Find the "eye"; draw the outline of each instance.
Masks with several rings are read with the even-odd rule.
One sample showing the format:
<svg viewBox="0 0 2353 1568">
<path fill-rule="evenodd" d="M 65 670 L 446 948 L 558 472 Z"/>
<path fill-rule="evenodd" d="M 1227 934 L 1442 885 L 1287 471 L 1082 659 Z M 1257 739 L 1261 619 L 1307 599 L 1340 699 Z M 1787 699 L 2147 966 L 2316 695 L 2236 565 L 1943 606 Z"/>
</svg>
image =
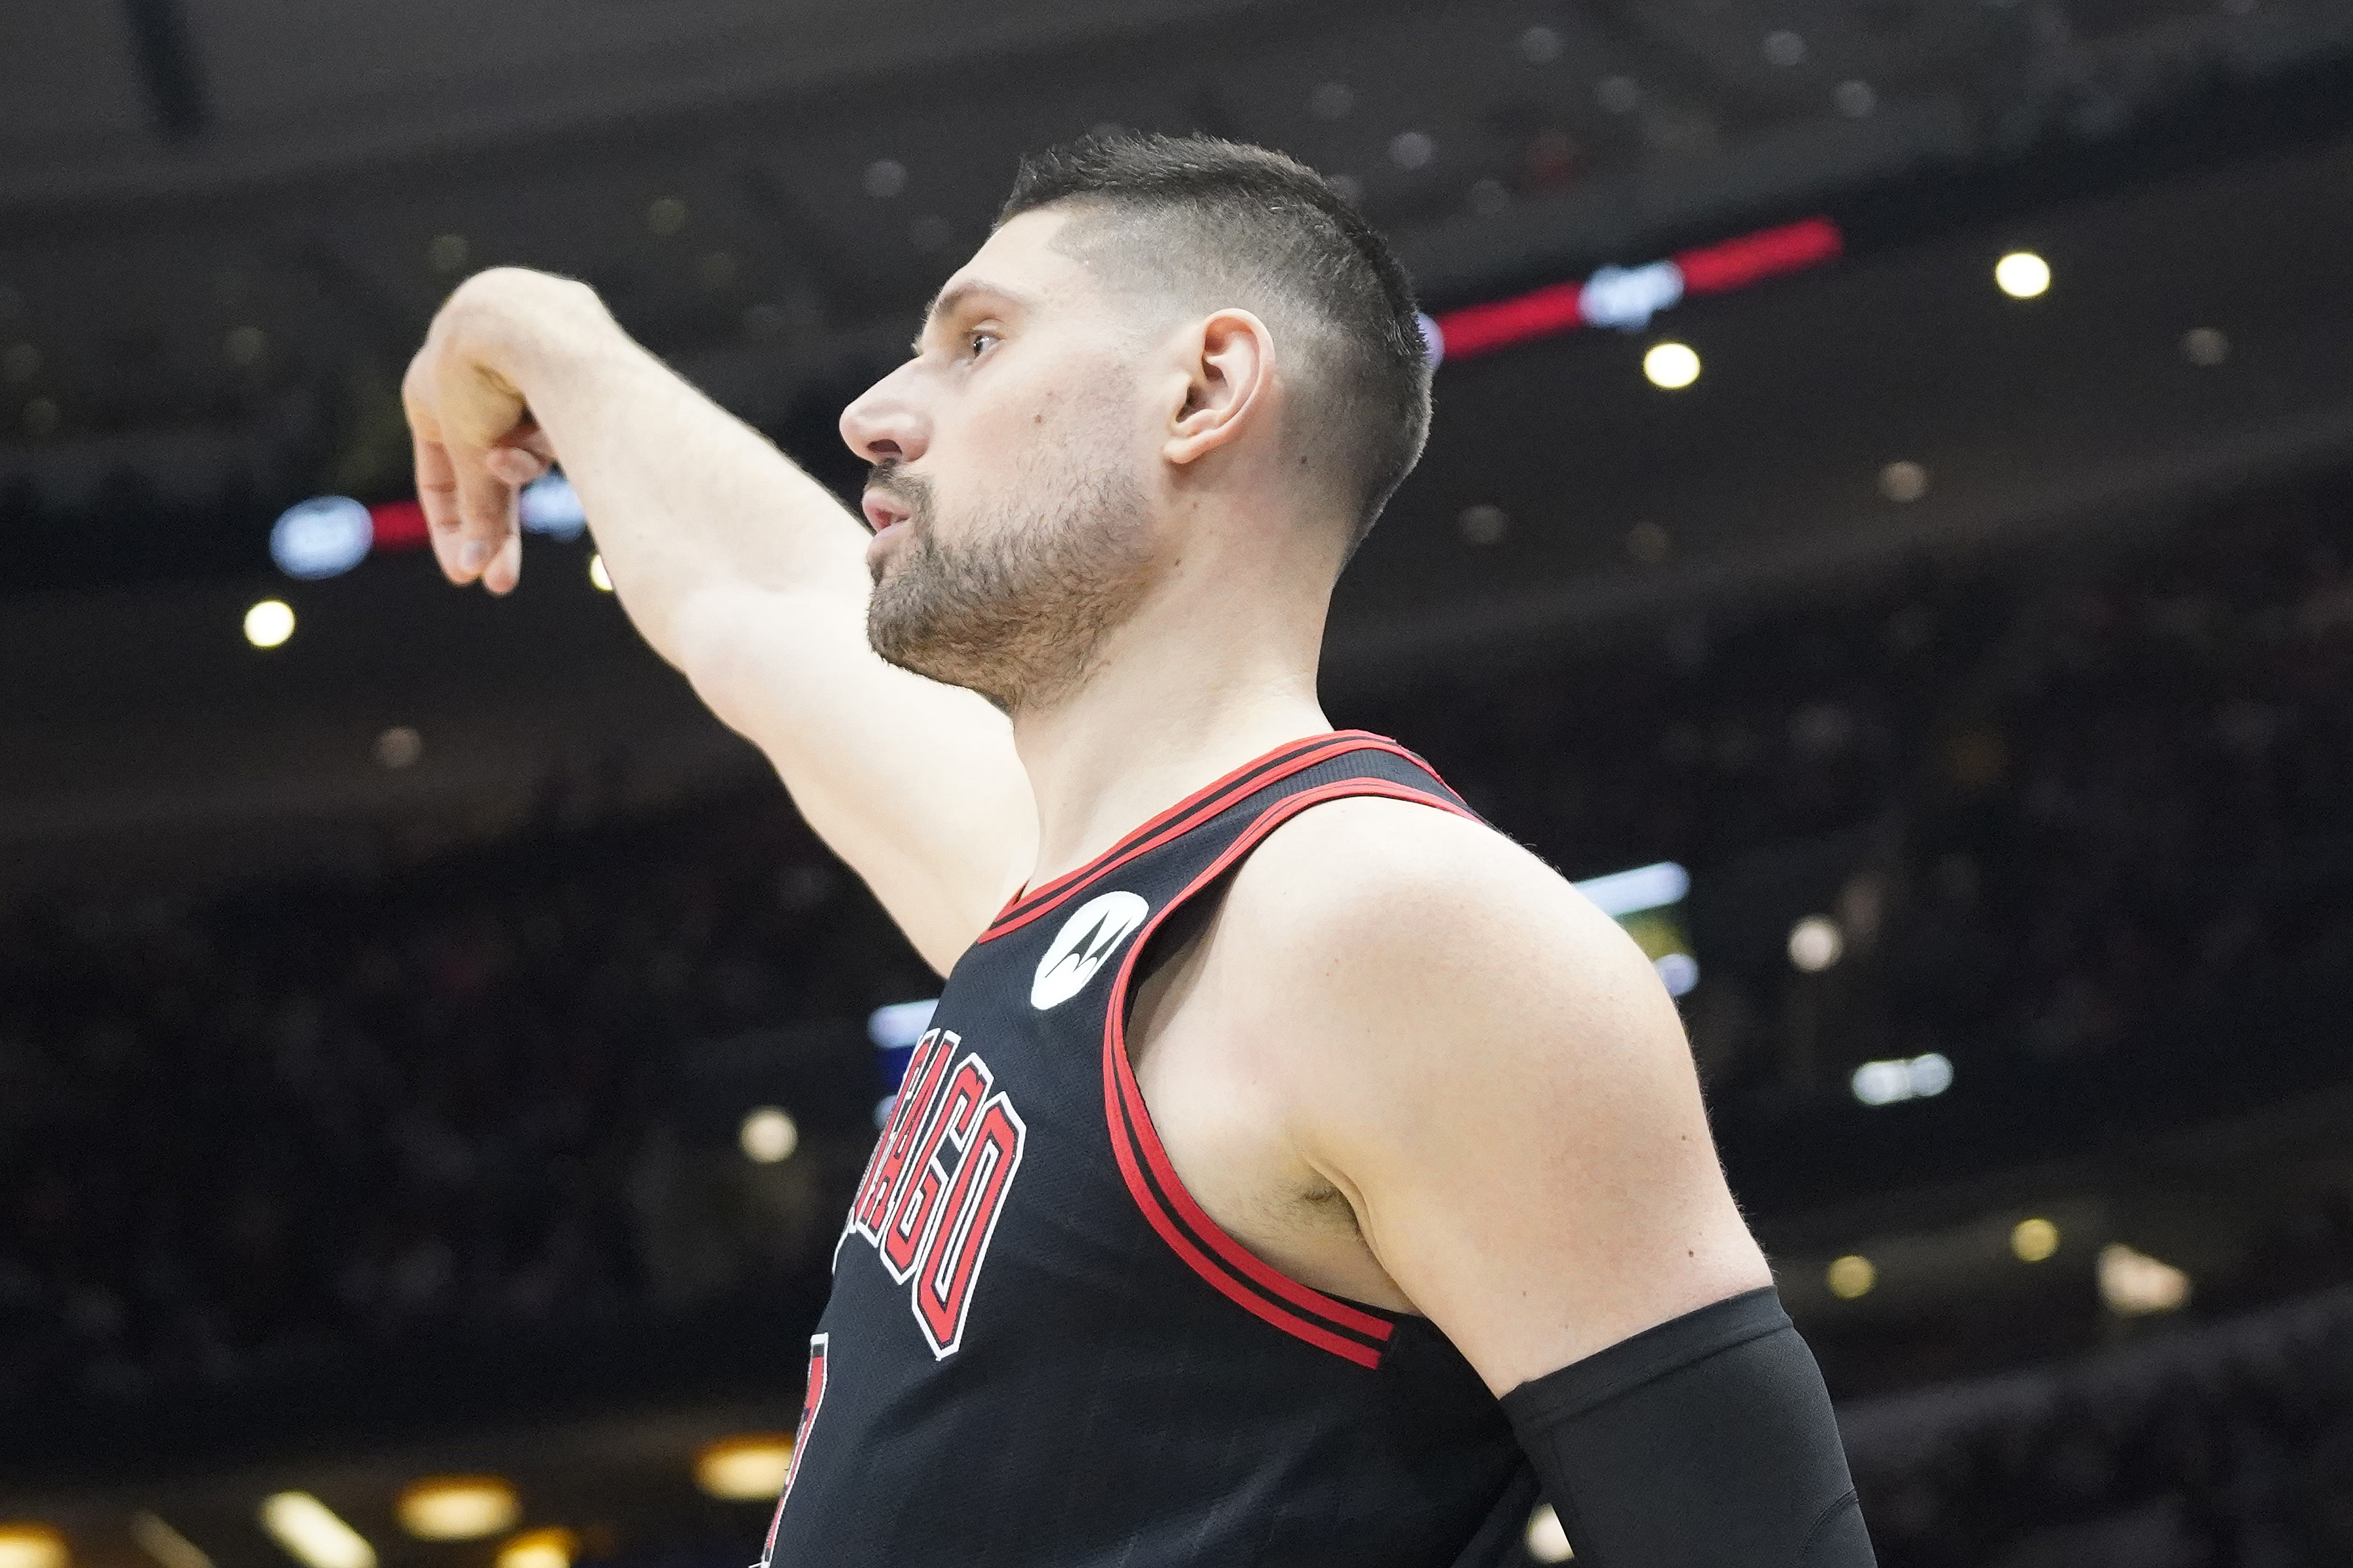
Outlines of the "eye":
<svg viewBox="0 0 2353 1568">
<path fill-rule="evenodd" d="M 976 359 L 981 356 L 988 344 L 1000 341 L 999 335 L 992 331 L 982 330 L 967 334 L 966 346 L 970 356 Z"/>
</svg>

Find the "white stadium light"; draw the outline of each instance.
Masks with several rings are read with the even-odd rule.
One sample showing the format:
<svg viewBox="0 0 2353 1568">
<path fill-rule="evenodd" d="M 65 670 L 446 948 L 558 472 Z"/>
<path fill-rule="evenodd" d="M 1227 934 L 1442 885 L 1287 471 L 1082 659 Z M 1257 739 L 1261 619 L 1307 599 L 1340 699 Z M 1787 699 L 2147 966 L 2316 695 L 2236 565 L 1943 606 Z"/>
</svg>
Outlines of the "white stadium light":
<svg viewBox="0 0 2353 1568">
<path fill-rule="evenodd" d="M 1787 942 L 1788 955 L 1793 966 L 1806 973 L 1819 973 L 1833 967 L 1844 953 L 1844 933 L 1835 921 L 1825 916 L 1812 915 L 1801 919 L 1793 925 Z"/>
<path fill-rule="evenodd" d="M 1910 1087 L 1914 1098 L 1926 1098 L 1939 1095 L 1951 1087 L 1954 1076 L 1953 1064 L 1941 1053 L 1930 1052 L 1911 1059 L 1909 1068 Z"/>
<path fill-rule="evenodd" d="M 267 1532 L 291 1555 L 310 1568 L 376 1568 L 376 1553 L 369 1542 L 316 1497 L 302 1491 L 284 1491 L 267 1498 L 259 1509 L 259 1520 Z"/>
<path fill-rule="evenodd" d="M 1916 1058 L 1868 1061 L 1858 1067 L 1851 1077 L 1851 1087 L 1855 1100 L 1867 1106 L 1877 1107 L 1943 1094 L 1954 1081 L 1954 1064 L 1941 1053 L 1930 1052 Z"/>
<path fill-rule="evenodd" d="M 368 509 L 352 498 L 334 496 L 310 499 L 287 509 L 273 524 L 269 545 L 272 560 L 286 574 L 304 581 L 337 576 L 353 568 L 366 557 L 374 542 L 374 525 Z"/>
<path fill-rule="evenodd" d="M 1654 961 L 1654 968 L 1669 994 L 1674 996 L 1683 995 L 1696 986 L 1699 977 L 1699 967 L 1694 958 L 1686 953 L 1674 952 L 1664 955 Z"/>
<path fill-rule="evenodd" d="M 1643 362 L 1644 374 L 1652 384 L 1665 390 L 1679 390 L 1694 384 L 1701 374 L 1701 361 L 1696 352 L 1685 343 L 1664 342 L 1652 346 L 1646 353 Z"/>
<path fill-rule="evenodd" d="M 1997 285 L 2006 295 L 2021 300 L 2038 297 L 2048 291 L 2052 282 L 2052 270 L 2042 257 L 2029 251 L 2016 251 L 2001 257 L 1994 268 Z"/>
<path fill-rule="evenodd" d="M 1578 296 L 1578 312 L 1589 323 L 1632 331 L 1647 327 L 1653 315 L 1680 302 L 1685 288 L 1683 272 L 1672 261 L 1660 261 L 1634 268 L 1603 267 L 1591 275 Z"/>
<path fill-rule="evenodd" d="M 1689 873 L 1678 863 L 1662 862 L 1579 881 L 1573 886 L 1604 913 L 1614 918 L 1674 904 L 1687 896 L 1690 885 Z"/>
<path fill-rule="evenodd" d="M 290 607 L 282 601 L 269 598 L 251 605 L 243 619 L 244 635 L 253 647 L 266 649 L 280 647 L 289 639 L 295 629 L 296 618 Z"/>
<path fill-rule="evenodd" d="M 576 492 L 561 472 L 552 471 L 524 486 L 518 498 L 518 515 L 524 531 L 560 540 L 577 539 L 586 525 L 584 507 Z"/>
<path fill-rule="evenodd" d="M 210 1555 L 154 1512 L 142 1510 L 132 1516 L 127 1529 L 133 1541 L 164 1568 L 216 1568 Z"/>
<path fill-rule="evenodd" d="M 2120 1316 L 2140 1316 L 2177 1310 L 2189 1300 L 2191 1281 L 2184 1271 L 2117 1241 L 2102 1247 L 2097 1263 L 2098 1283 L 2105 1303 Z"/>
<path fill-rule="evenodd" d="M 930 1026 L 938 1000 L 933 998 L 884 1005 L 870 1015 L 868 1025 L 869 1037 L 879 1049 L 888 1050 L 913 1047 Z"/>
<path fill-rule="evenodd" d="M 762 1106 L 747 1114 L 740 1129 L 739 1142 L 744 1155 L 755 1163 L 769 1164 L 787 1161 L 797 1149 L 800 1134 L 796 1121 L 786 1111 L 776 1106 Z"/>
<path fill-rule="evenodd" d="M 1528 1555 L 1539 1563 L 1549 1563 L 1567 1562 L 1573 1560 L 1573 1551 L 1554 1505 L 1543 1502 L 1533 1511 L 1525 1533 L 1525 1544 Z"/>
</svg>

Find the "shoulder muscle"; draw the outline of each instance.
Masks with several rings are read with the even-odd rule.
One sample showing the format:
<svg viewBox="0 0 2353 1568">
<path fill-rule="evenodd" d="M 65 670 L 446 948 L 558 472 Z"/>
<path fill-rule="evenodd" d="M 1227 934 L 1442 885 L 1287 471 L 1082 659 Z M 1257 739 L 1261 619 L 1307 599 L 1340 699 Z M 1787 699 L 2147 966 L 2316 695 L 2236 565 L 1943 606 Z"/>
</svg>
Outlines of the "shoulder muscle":
<svg viewBox="0 0 2353 1568">
<path fill-rule="evenodd" d="M 1424 805 L 1354 797 L 1316 806 L 1274 832 L 1239 872 L 1219 921 L 1220 969 L 1257 1003 L 1254 1022 L 1282 1044 L 1268 1059 L 1297 1152 L 1348 1195 L 1375 1255 L 1412 1300 L 1443 1327 L 1498 1391 L 1768 1277 L 1721 1179 L 1678 1015 L 1640 949 L 1553 869 L 1489 827 Z"/>
</svg>

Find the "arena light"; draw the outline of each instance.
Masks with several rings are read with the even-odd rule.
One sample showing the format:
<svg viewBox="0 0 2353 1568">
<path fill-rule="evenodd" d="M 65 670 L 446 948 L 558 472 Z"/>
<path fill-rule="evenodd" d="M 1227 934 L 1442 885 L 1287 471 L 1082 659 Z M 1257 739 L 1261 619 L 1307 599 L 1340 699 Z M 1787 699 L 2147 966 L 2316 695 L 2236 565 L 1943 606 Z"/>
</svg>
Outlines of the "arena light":
<svg viewBox="0 0 2353 1568">
<path fill-rule="evenodd" d="M 269 649 L 282 646 L 295 630 L 296 621 L 292 609 L 281 600 L 270 599 L 259 602 L 248 608 L 243 619 L 243 630 L 248 642 L 257 648 Z"/>
<path fill-rule="evenodd" d="M 1645 354 L 1642 363 L 1645 377 L 1662 390 L 1681 390 L 1694 384 L 1701 374 L 1701 361 L 1695 351 L 1682 342 L 1668 341 L 1653 345 Z"/>
<path fill-rule="evenodd" d="M 1687 870 L 1678 863 L 1662 862 L 1576 882 L 1574 887 L 1605 913 L 1616 918 L 1680 902 L 1689 893 L 1690 879 Z"/>
<path fill-rule="evenodd" d="M 212 1568 L 212 1555 L 154 1514 L 142 1510 L 132 1515 L 132 1540 L 165 1568 Z"/>
<path fill-rule="evenodd" d="M 1787 952 L 1792 965 L 1802 972 L 1818 973 L 1832 968 L 1843 957 L 1844 934 L 1836 921 L 1825 916 L 1810 915 L 1797 921 L 1791 929 L 1787 941 Z"/>
<path fill-rule="evenodd" d="M 891 1091 L 878 1100 L 874 1113 L 877 1128 L 886 1125 L 894 1105 L 896 1090 L 904 1077 L 914 1047 L 930 1026 L 937 1006 L 937 997 L 883 1005 L 869 1015 L 868 1036 L 881 1054 L 879 1067 L 882 1081 Z"/>
<path fill-rule="evenodd" d="M 421 759 L 424 747 L 421 734 L 413 726 L 395 725 L 380 732 L 372 746 L 372 753 L 378 763 L 387 769 L 396 771 L 413 766 Z"/>
<path fill-rule="evenodd" d="M 141 1510 L 132 1516 L 127 1529 L 135 1542 L 163 1568 L 216 1568 L 210 1556 L 172 1525 L 152 1511 Z"/>
<path fill-rule="evenodd" d="M 1554 1506 L 1548 1502 L 1540 1504 L 1532 1512 L 1525 1535 L 1525 1543 L 1528 1555 L 1538 1563 L 1549 1563 L 1568 1562 L 1573 1559 L 1574 1552 Z"/>
<path fill-rule="evenodd" d="M 696 1486 L 708 1496 L 728 1500 L 772 1500 L 780 1494 L 790 1470 L 794 1446 L 791 1436 L 781 1433 L 754 1433 L 728 1436 L 706 1445 L 696 1456 L 693 1468 Z"/>
<path fill-rule="evenodd" d="M 282 513 L 272 526 L 269 546 L 272 560 L 286 574 L 300 580 L 325 579 L 348 572 L 366 558 L 374 542 L 373 522 L 367 508 L 349 497 L 318 497 L 297 503 Z"/>
<path fill-rule="evenodd" d="M 868 1037 L 880 1050 L 911 1049 L 929 1026 L 938 1004 L 937 997 L 883 1005 L 874 1010 L 868 1019 Z"/>
<path fill-rule="evenodd" d="M 586 526 L 584 504 L 568 480 L 560 471 L 552 471 L 524 486 L 518 498 L 518 518 L 524 531 L 560 540 L 576 540 Z"/>
<path fill-rule="evenodd" d="M 2048 291 L 2052 282 L 2052 269 L 2042 258 L 2031 251 L 2017 251 L 2004 255 L 1996 264 L 1994 274 L 1998 287 L 2008 296 L 2020 300 L 2037 298 Z"/>
<path fill-rule="evenodd" d="M 1468 306 L 1436 317 L 1436 342 L 1446 358 L 1461 360 L 1590 324 L 1640 331 L 1658 314 L 1694 296 L 1727 292 L 1831 261 L 1843 253 L 1843 235 L 1830 218 L 1816 216 L 1633 267 L 1606 266 L 1582 280 L 1556 283 L 1503 300 Z"/>
<path fill-rule="evenodd" d="M 797 1150 L 801 1137 L 796 1121 L 786 1111 L 776 1106 L 762 1106 L 746 1114 L 739 1131 L 739 1144 L 746 1158 L 762 1164 L 778 1163 L 790 1158 Z"/>
<path fill-rule="evenodd" d="M 2020 1220 L 2012 1229 L 2010 1240 L 2013 1255 L 2021 1262 L 2037 1263 L 2046 1260 L 2056 1253 L 2060 1243 L 2060 1233 L 2055 1224 L 2046 1218 L 2031 1217 Z"/>
<path fill-rule="evenodd" d="M 2102 1298 L 2110 1310 L 2121 1316 L 2141 1316 L 2174 1310 L 2186 1304 L 2190 1293 L 2190 1280 L 2185 1271 L 2116 1241 L 2103 1247 L 2098 1257 L 2097 1278 Z"/>
<path fill-rule="evenodd" d="M 396 1500 L 396 1514 L 404 1529 L 418 1539 L 433 1541 L 474 1540 L 511 1531 L 520 1515 L 520 1504 L 514 1488 L 501 1477 L 491 1475 L 427 1477 L 415 1481 L 403 1489 Z"/>
<path fill-rule="evenodd" d="M 1876 1285 L 1876 1268 L 1869 1258 L 1858 1254 L 1842 1256 L 1832 1262 L 1826 1270 L 1825 1282 L 1833 1295 L 1842 1300 L 1856 1300 L 1870 1292 Z"/>
<path fill-rule="evenodd" d="M 290 1490 L 271 1495 L 261 1505 L 258 1514 L 263 1528 L 280 1546 L 308 1568 L 375 1568 L 376 1553 L 369 1542 L 319 1500 L 307 1492 Z"/>
<path fill-rule="evenodd" d="M 1867 1106 L 1878 1107 L 1939 1095 L 1950 1088 L 1954 1079 L 1953 1063 L 1941 1053 L 1930 1052 L 1915 1058 L 1869 1061 L 1853 1069 L 1850 1086 L 1855 1100 Z"/>
<path fill-rule="evenodd" d="M 544 1527 L 522 1532 L 503 1542 L 495 1557 L 495 1568 L 570 1568 L 578 1552 L 579 1541 L 573 1531 L 558 1527 Z"/>
<path fill-rule="evenodd" d="M 69 1568 L 70 1554 L 64 1536 L 53 1527 L 36 1521 L 0 1522 L 0 1568 Z"/>
<path fill-rule="evenodd" d="M 298 502 L 274 522 L 270 541 L 271 560 L 288 575 L 305 580 L 334 576 L 352 570 L 372 553 L 396 552 L 426 547 L 431 531 L 420 501 L 409 498 L 364 506 L 347 497 L 322 496 Z M 561 541 L 576 540 L 586 528 L 586 510 L 575 490 L 561 472 L 553 470 L 523 487 L 517 496 L 517 520 L 524 531 Z"/>
</svg>

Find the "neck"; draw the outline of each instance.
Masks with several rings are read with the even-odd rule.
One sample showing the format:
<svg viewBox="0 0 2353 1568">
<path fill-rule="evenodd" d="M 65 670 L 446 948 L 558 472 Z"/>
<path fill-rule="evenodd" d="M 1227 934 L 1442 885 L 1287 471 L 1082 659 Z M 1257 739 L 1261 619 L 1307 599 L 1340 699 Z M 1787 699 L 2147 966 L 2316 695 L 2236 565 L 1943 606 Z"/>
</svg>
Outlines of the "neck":
<svg viewBox="0 0 2353 1568">
<path fill-rule="evenodd" d="M 1039 835 L 1031 888 L 1084 864 L 1132 829 L 1185 796 L 1286 742 L 1330 730 L 1314 689 L 1324 617 L 1324 592 L 1236 594 L 1232 584 L 1285 581 L 1275 563 L 1221 562 L 1206 552 L 1176 567 L 1131 619 L 1106 638 L 1089 678 L 1050 708 L 1014 713 L 1014 738 L 1038 805 Z"/>
</svg>

